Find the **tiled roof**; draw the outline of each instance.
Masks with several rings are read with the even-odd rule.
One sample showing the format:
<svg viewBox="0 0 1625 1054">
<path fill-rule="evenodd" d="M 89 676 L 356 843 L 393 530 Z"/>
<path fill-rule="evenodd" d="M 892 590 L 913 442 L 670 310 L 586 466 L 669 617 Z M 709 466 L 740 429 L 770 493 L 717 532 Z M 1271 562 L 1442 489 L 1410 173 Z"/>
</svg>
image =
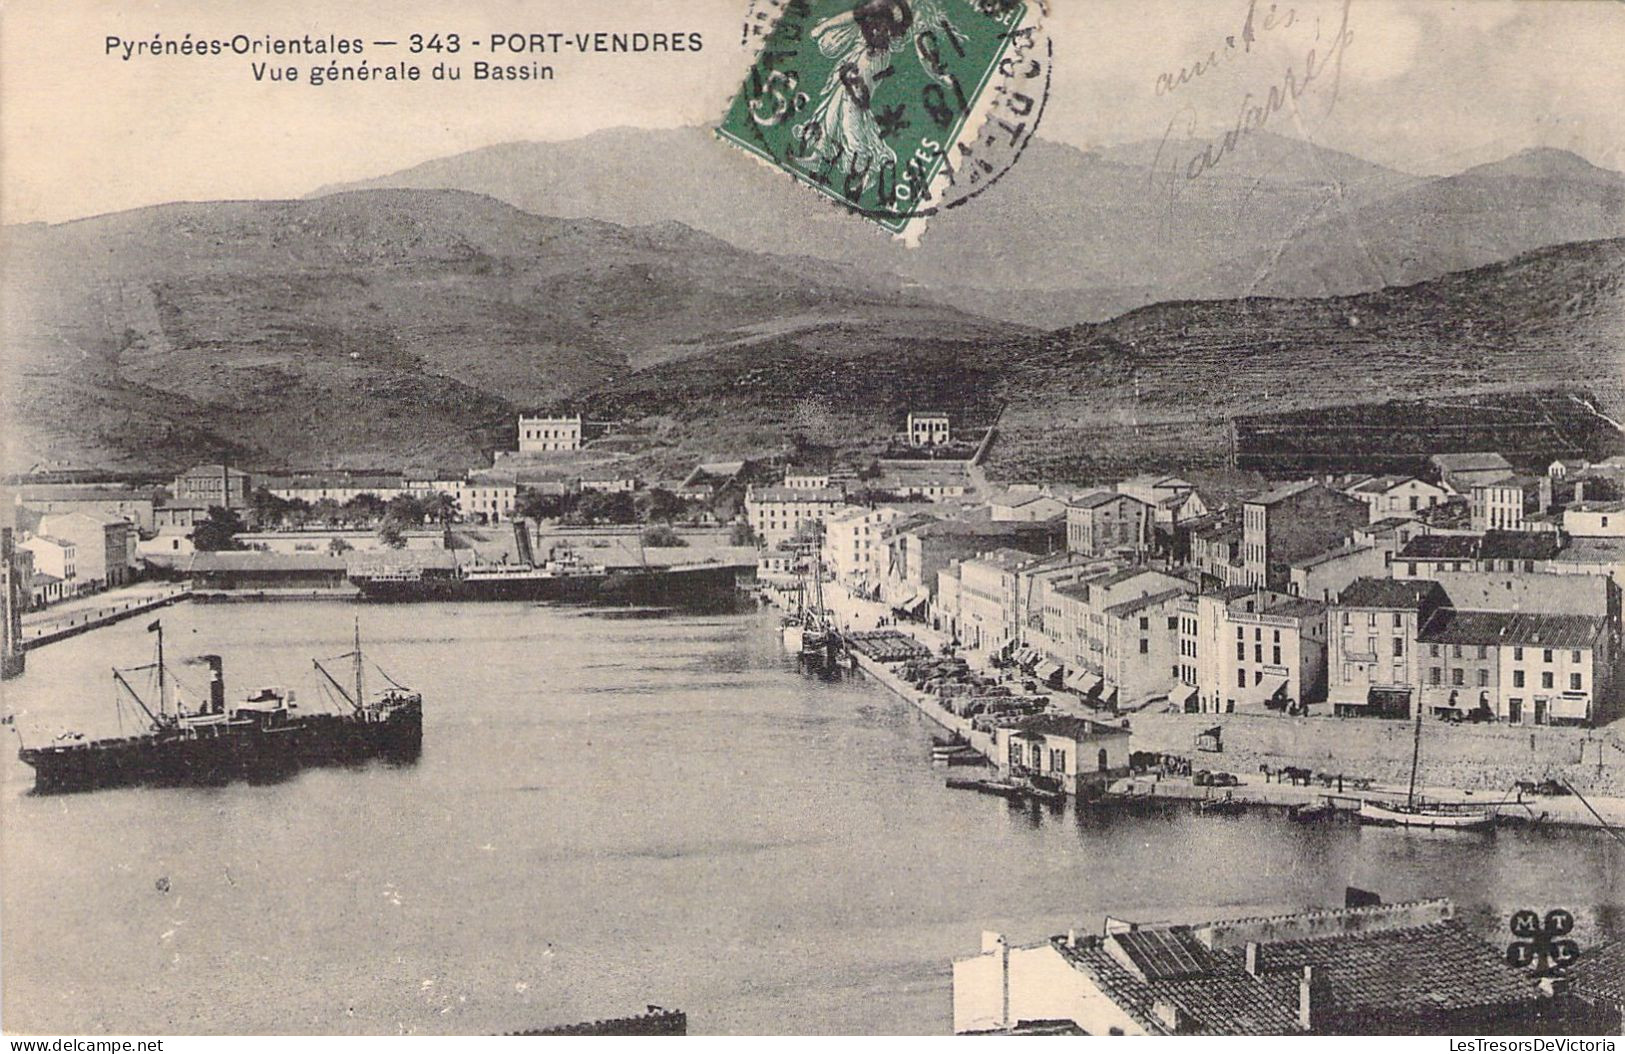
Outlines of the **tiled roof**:
<svg viewBox="0 0 1625 1054">
<path fill-rule="evenodd" d="M 1283 618 L 1313 619 L 1325 616 L 1326 605 L 1319 601 L 1310 598 L 1291 596 L 1286 596 L 1272 602 L 1267 602 L 1260 613 Z"/>
<path fill-rule="evenodd" d="M 1476 558 L 1481 538 L 1477 535 L 1446 535 L 1424 534 L 1412 538 L 1395 558 L 1399 560 L 1414 559 L 1459 559 L 1470 560 Z"/>
<path fill-rule="evenodd" d="M 1010 727 L 1023 731 L 1081 739 L 1093 737 L 1127 735 L 1128 731 L 1119 727 L 1077 716 L 1057 714 L 1039 714 L 1019 720 Z"/>
<path fill-rule="evenodd" d="M 1354 608 L 1419 609 L 1426 606 L 1442 603 L 1447 599 L 1438 582 L 1367 578 L 1358 578 L 1341 592 L 1338 601 L 1339 607 Z"/>
<path fill-rule="evenodd" d="M 1140 610 L 1158 606 L 1170 600 L 1184 595 L 1188 590 L 1173 588 L 1126 601 L 1105 608 L 1105 614 L 1121 617 L 1131 615 Z"/>
<path fill-rule="evenodd" d="M 1051 943 L 1070 964 L 1091 977 L 1102 992 L 1152 1034 L 1275 1035 L 1307 1032 L 1298 1015 L 1302 968 L 1311 965 L 1326 982 L 1326 1031 L 1387 1031 L 1452 1012 L 1499 1009 L 1542 999 L 1535 982 L 1503 962 L 1495 949 L 1449 918 L 1428 923 L 1371 928 L 1353 927 L 1341 932 L 1307 938 L 1259 941 L 1256 974 L 1248 971 L 1245 947 L 1212 947 L 1199 926 L 1160 926 L 1082 939 L 1074 945 L 1060 937 Z M 1170 1021 L 1166 1007 L 1177 1010 L 1177 1021 Z"/>
<path fill-rule="evenodd" d="M 224 572 L 297 571 L 325 570 L 343 572 L 347 566 L 344 556 L 325 553 L 276 553 L 253 551 L 212 551 L 194 553 L 187 569 L 193 573 Z"/>
<path fill-rule="evenodd" d="M 1593 646 L 1605 631 L 1606 623 L 1604 619 L 1572 614 L 1543 614 L 1519 613 L 1514 615 L 1505 632 L 1504 639 L 1507 643 L 1545 648 L 1584 648 Z"/>
<path fill-rule="evenodd" d="M 1088 509 L 1101 507 L 1119 499 L 1128 500 L 1139 500 L 1127 495 L 1113 491 L 1103 490 L 1075 497 L 1070 503 L 1073 507 Z"/>
<path fill-rule="evenodd" d="M 1574 993 L 1592 1003 L 1604 1006 L 1625 1006 L 1625 940 L 1617 940 L 1609 944 L 1582 953 L 1580 960 L 1570 969 Z"/>
<path fill-rule="evenodd" d="M 1432 462 L 1445 471 L 1485 471 L 1497 469 L 1510 470 L 1511 465 L 1501 454 L 1492 452 L 1472 452 L 1468 453 L 1450 453 L 1433 455 Z"/>
<path fill-rule="evenodd" d="M 1383 494 L 1415 478 L 1403 475 L 1384 475 L 1371 478 L 1360 483 L 1350 489 L 1350 493 L 1366 493 Z"/>
<path fill-rule="evenodd" d="M 1557 554 L 1556 560 L 1564 562 L 1584 562 L 1625 561 L 1625 539 L 1600 537 L 1581 537 L 1571 539 L 1569 545 Z"/>
<path fill-rule="evenodd" d="M 1304 480 L 1280 485 L 1248 499 L 1246 504 L 1272 505 L 1296 496 L 1319 486 L 1315 480 Z"/>
<path fill-rule="evenodd" d="M 1489 531 L 1483 537 L 1479 553 L 1483 559 L 1551 559 L 1561 548 L 1560 537 L 1554 532 Z"/>
<path fill-rule="evenodd" d="M 781 486 L 750 487 L 746 500 L 755 502 L 768 501 L 818 503 L 844 502 L 845 496 L 842 491 L 831 488 L 789 488 Z"/>
<path fill-rule="evenodd" d="M 1430 618 L 1418 638 L 1420 642 L 1434 644 L 1475 644 L 1496 645 L 1500 643 L 1508 627 L 1515 616 L 1511 613 L 1496 612 L 1458 611 L 1451 609 L 1441 609 Z"/>
</svg>

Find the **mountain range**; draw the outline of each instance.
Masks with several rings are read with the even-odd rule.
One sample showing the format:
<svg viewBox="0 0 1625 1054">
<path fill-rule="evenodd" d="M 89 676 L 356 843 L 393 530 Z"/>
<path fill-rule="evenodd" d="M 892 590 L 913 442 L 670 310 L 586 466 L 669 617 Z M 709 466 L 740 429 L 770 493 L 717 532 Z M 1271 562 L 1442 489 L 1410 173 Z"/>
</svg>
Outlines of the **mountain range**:
<svg viewBox="0 0 1625 1054">
<path fill-rule="evenodd" d="M 1242 413 L 1558 385 L 1587 385 L 1620 410 L 1625 298 L 1622 177 L 1559 151 L 1530 151 L 1449 177 L 1425 180 L 1289 138 L 1253 135 L 1200 180 L 1155 180 L 1198 143 L 1132 144 L 1091 153 L 1036 141 L 1009 176 L 971 206 L 934 217 L 919 248 L 901 246 L 693 129 L 656 133 L 611 130 L 565 144 L 513 144 L 448 158 L 382 181 L 435 186 L 335 190 L 302 200 L 180 203 L 4 232 L 0 343 L 7 469 L 168 470 L 209 456 L 260 467 L 475 464 L 512 443 L 513 414 L 526 407 L 568 404 L 620 420 L 654 472 L 695 457 L 771 450 L 791 432 L 838 446 L 880 441 L 908 409 L 928 403 L 1001 426 L 993 467 L 998 476 L 1088 476 L 1133 464 L 1205 462 L 1223 455 L 1228 419 Z"/>
<path fill-rule="evenodd" d="M 611 129 L 566 142 L 503 144 L 445 158 L 366 181 L 316 191 L 393 187 L 458 189 L 489 195 L 530 212 L 638 225 L 674 220 L 750 251 L 799 254 L 841 264 L 872 278 L 903 278 L 919 295 L 997 319 L 1044 327 L 1101 320 L 1150 303 L 1191 298 L 1342 295 L 1417 282 L 1555 244 L 1625 235 L 1625 177 L 1560 150 L 1531 150 L 1442 179 L 1416 177 L 1301 140 L 1261 131 L 1242 137 L 1211 170 L 1187 180 L 1185 163 L 1212 145 L 1199 139 L 1135 143 L 1089 151 L 1036 138 L 1006 176 L 971 204 L 931 218 L 919 245 L 911 249 L 806 193 L 790 193 L 779 176 L 697 127 L 671 130 Z"/>
</svg>

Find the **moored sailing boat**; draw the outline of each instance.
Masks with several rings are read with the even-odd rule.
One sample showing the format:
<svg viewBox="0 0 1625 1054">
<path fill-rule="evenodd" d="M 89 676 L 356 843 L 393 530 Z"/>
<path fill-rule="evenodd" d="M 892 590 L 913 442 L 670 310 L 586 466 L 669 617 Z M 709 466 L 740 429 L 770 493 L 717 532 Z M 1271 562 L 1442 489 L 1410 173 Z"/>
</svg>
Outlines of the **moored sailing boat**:
<svg viewBox="0 0 1625 1054">
<path fill-rule="evenodd" d="M 1402 803 L 1364 799 L 1359 810 L 1360 822 L 1377 825 L 1466 830 L 1480 829 L 1493 826 L 1496 814 L 1488 808 L 1471 803 L 1428 802 L 1418 797 L 1416 790 L 1421 744 L 1422 709 L 1419 699 L 1416 704 L 1416 717 L 1412 763 L 1406 801 Z"/>
<path fill-rule="evenodd" d="M 343 657 L 354 661 L 353 694 L 316 660 L 316 669 L 351 709 L 348 713 L 300 712 L 295 691 L 278 687 L 259 687 L 229 709 L 226 703 L 221 657 L 209 654 L 196 660 L 212 672 L 208 693 L 195 710 L 187 708 L 176 690 L 177 682 L 164 663 L 162 622 L 156 621 L 147 628 L 158 635 L 156 663 L 112 673 L 117 691 L 129 697 L 149 726 L 135 735 L 89 739 L 79 736 L 61 738 L 46 746 L 20 749 L 19 758 L 35 769 L 35 791 L 52 792 L 138 784 L 192 785 L 217 783 L 236 778 L 266 777 L 313 765 L 358 762 L 376 757 L 409 762 L 421 754 L 422 696 L 378 671 L 391 685 L 370 700 L 366 694 L 358 625 L 354 650 Z M 156 670 L 157 693 L 153 705 L 139 693 L 126 675 L 143 670 Z"/>
</svg>

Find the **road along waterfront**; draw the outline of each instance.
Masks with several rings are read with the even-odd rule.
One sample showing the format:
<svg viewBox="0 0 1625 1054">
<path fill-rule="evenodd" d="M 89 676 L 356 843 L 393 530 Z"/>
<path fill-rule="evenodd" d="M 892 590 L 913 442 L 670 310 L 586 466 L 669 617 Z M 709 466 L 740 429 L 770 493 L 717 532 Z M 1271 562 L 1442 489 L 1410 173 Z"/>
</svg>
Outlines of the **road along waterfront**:
<svg viewBox="0 0 1625 1054">
<path fill-rule="evenodd" d="M 1105 913 L 1139 919 L 1247 914 L 1338 903 L 1350 883 L 1394 898 L 1452 895 L 1484 936 L 1501 941 L 1510 910 L 1566 907 L 1576 912 L 1582 944 L 1625 931 L 1625 850 L 1601 833 L 1519 829 L 1465 836 L 1284 823 L 1266 816 L 1120 815 L 1025 806 L 949 789 L 927 759 L 935 726 L 910 704 L 858 677 L 827 682 L 801 674 L 779 644 L 775 614 L 691 616 L 501 604 L 368 606 L 287 603 L 177 606 L 162 612 L 171 662 L 207 651 L 224 656 L 229 689 L 286 682 L 318 706 L 309 659 L 345 652 L 358 611 L 367 653 L 426 696 L 424 754 L 416 764 L 308 771 L 281 782 L 202 789 L 131 789 L 39 798 L 12 751 L 0 763 L 0 873 L 8 903 L 0 976 L 8 1027 L 26 1032 L 179 1032 L 490 1033 L 618 1014 L 651 1002 L 685 1008 L 695 1033 L 945 1033 L 950 1027 L 950 959 L 975 950 L 983 928 L 1030 940 L 1068 929 L 1097 930 Z M 117 731 L 107 665 L 146 662 L 153 642 L 139 619 L 43 648 L 4 690 L 22 735 Z"/>
</svg>

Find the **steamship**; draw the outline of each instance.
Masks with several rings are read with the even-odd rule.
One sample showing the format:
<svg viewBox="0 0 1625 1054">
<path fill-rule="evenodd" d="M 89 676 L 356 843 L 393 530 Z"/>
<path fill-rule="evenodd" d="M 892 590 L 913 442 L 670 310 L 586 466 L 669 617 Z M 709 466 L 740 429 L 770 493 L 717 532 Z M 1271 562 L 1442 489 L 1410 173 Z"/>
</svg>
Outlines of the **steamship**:
<svg viewBox="0 0 1625 1054">
<path fill-rule="evenodd" d="M 68 734 L 43 747 L 22 747 L 18 757 L 35 770 L 35 792 L 48 793 L 127 785 L 210 785 L 237 779 L 269 778 L 309 766 L 353 763 L 379 758 L 402 762 L 415 761 L 422 749 L 422 696 L 378 670 L 389 686 L 368 698 L 358 626 L 353 650 L 337 658 L 353 661 L 353 681 L 343 684 L 318 660 L 312 661 L 326 689 L 348 708 L 341 712 L 301 711 L 294 690 L 268 686 L 249 691 L 243 699 L 227 706 L 221 656 L 207 654 L 191 661 L 209 668 L 210 678 L 206 697 L 193 709 L 182 697 L 177 678 L 165 667 L 162 623 L 156 620 L 147 629 L 157 635 L 156 663 L 112 671 L 121 704 L 126 696 L 146 721 L 146 729 L 134 735 L 95 739 Z M 142 671 L 156 671 L 157 693 L 151 701 L 136 691 L 129 676 Z"/>
</svg>

